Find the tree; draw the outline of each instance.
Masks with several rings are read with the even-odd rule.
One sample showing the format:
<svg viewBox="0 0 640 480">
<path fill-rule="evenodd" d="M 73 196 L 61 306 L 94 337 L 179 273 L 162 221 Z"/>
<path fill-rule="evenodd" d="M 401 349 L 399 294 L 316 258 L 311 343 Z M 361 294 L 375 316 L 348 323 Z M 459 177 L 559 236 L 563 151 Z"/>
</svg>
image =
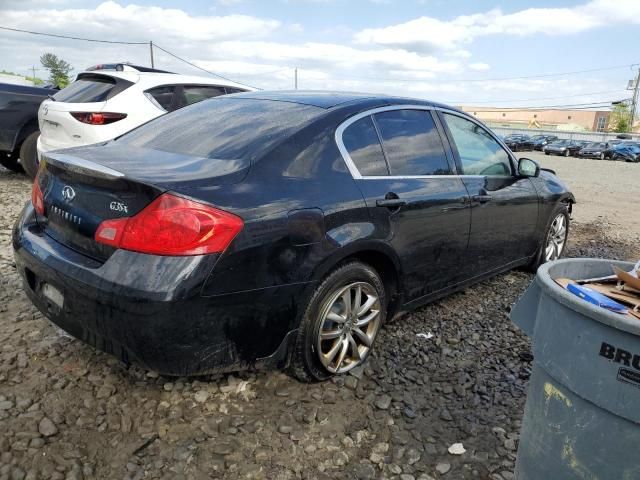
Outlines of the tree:
<svg viewBox="0 0 640 480">
<path fill-rule="evenodd" d="M 41 63 L 45 69 L 49 70 L 50 74 L 49 81 L 54 85 L 60 88 L 66 87 L 70 82 L 69 73 L 72 69 L 72 66 L 67 62 L 58 58 L 55 54 L 49 53 L 44 53 L 40 58 Z"/>
<path fill-rule="evenodd" d="M 630 132 L 630 107 L 625 103 L 616 103 L 613 107 L 610 117 L 609 122 L 609 130 L 613 132 L 621 133 L 625 133 Z"/>
</svg>

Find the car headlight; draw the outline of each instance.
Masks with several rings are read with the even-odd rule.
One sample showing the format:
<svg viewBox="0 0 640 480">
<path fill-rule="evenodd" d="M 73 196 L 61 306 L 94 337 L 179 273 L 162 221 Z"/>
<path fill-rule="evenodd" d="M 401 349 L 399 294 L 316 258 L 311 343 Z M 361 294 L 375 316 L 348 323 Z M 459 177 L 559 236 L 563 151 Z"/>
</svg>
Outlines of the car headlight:
<svg viewBox="0 0 640 480">
<path fill-rule="evenodd" d="M 596 155 L 598 155 L 602 153 L 599 151 L 595 151 L 597 152 L 592 152 Z"/>
</svg>

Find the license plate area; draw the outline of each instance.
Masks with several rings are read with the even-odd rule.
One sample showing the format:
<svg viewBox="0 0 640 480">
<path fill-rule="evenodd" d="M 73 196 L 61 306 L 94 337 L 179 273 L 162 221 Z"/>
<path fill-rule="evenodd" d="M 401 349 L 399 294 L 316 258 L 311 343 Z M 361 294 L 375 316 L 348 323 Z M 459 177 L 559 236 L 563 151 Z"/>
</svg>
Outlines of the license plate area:
<svg viewBox="0 0 640 480">
<path fill-rule="evenodd" d="M 62 310 L 64 305 L 64 296 L 62 292 L 51 284 L 44 282 L 42 282 L 40 286 L 40 291 L 43 298 L 50 304 L 52 304 L 58 308 L 58 309 Z"/>
</svg>

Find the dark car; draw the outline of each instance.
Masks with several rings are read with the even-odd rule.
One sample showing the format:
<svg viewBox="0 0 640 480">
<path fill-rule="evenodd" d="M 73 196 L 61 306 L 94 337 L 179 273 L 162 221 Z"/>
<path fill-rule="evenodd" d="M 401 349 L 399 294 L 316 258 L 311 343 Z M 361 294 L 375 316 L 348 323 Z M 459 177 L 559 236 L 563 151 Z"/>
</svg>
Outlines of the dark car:
<svg viewBox="0 0 640 480">
<path fill-rule="evenodd" d="M 16 172 L 22 172 L 23 168 L 18 159 L 28 157 L 35 158 L 36 154 L 36 142 L 39 134 L 37 114 L 40 103 L 49 96 L 58 92 L 54 89 L 0 83 L 0 164 L 9 169 Z"/>
<path fill-rule="evenodd" d="M 633 162 L 635 163 L 640 162 L 640 144 L 633 142 L 624 142 L 614 146 L 611 150 L 610 158 L 613 160 L 623 160 L 627 162 Z"/>
<path fill-rule="evenodd" d="M 561 155 L 567 157 L 573 155 L 582 149 L 583 145 L 579 143 L 572 140 L 564 139 L 559 139 L 548 145 L 544 146 L 544 153 L 547 155 Z"/>
<path fill-rule="evenodd" d="M 535 150 L 542 151 L 543 147 L 557 140 L 559 138 L 554 135 L 536 135 L 532 136 L 529 140 L 525 141 L 523 145 L 525 150 Z"/>
<path fill-rule="evenodd" d="M 610 145 L 606 142 L 594 142 L 582 148 L 579 152 L 579 158 L 594 158 L 598 159 L 603 160 L 607 157 L 607 151 Z"/>
<path fill-rule="evenodd" d="M 501 272 L 526 264 L 531 268 L 563 254 L 574 197 L 552 172 L 540 169 L 532 159 L 517 159 L 482 123 L 457 109 L 421 100 L 351 94 L 300 92 L 256 92 L 206 100 L 160 117 L 105 145 L 82 147 L 43 155 L 31 202 L 24 209 L 12 230 L 15 261 L 29 299 L 50 319 L 72 335 L 121 358 L 167 374 L 181 375 L 273 365 L 287 366 L 298 379 L 318 380 L 353 369 L 367 357 L 381 325 L 392 317 Z"/>
<path fill-rule="evenodd" d="M 530 138 L 529 136 L 521 134 L 512 134 L 505 137 L 504 142 L 513 152 L 521 151 L 527 149 L 526 145 Z"/>
<path fill-rule="evenodd" d="M 571 154 L 575 157 L 579 157 L 580 151 L 587 146 L 593 142 L 586 140 L 575 140 L 574 142 L 578 148 L 574 149 L 573 149 Z"/>
</svg>

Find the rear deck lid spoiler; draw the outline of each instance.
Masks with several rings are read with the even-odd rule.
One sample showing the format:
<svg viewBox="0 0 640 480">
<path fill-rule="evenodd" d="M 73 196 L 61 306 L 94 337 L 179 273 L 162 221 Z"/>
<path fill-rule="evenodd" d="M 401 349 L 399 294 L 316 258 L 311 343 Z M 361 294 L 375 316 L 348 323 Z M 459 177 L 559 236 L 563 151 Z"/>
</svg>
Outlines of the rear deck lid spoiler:
<svg viewBox="0 0 640 480">
<path fill-rule="evenodd" d="M 66 170 L 70 172 L 107 179 L 116 179 L 124 177 L 124 173 L 98 163 L 94 162 L 75 156 L 62 153 L 57 153 L 53 155 L 44 154 L 43 162 Z"/>
</svg>

